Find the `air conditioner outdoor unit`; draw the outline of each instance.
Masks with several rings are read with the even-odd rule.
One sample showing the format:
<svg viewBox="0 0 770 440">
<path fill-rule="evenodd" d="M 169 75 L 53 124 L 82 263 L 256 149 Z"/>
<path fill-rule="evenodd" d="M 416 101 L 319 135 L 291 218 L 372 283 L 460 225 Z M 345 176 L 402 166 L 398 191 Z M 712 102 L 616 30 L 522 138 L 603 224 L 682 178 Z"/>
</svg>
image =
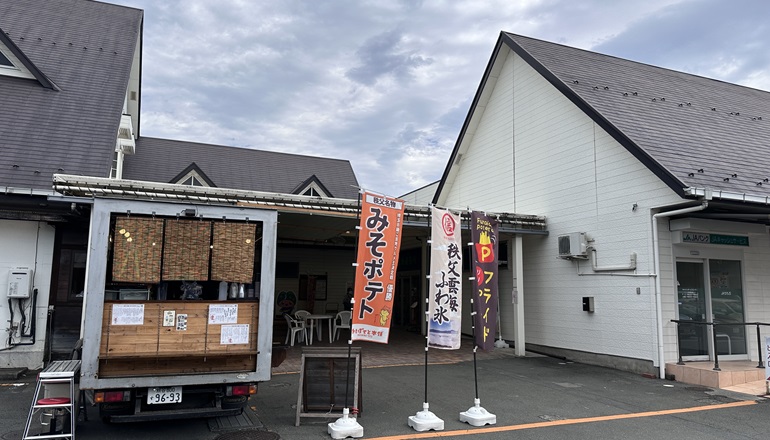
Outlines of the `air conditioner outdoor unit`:
<svg viewBox="0 0 770 440">
<path fill-rule="evenodd" d="M 584 259 L 588 257 L 587 240 L 585 232 L 577 232 L 558 236 L 558 245 L 559 257 L 564 258 L 580 258 Z"/>
</svg>

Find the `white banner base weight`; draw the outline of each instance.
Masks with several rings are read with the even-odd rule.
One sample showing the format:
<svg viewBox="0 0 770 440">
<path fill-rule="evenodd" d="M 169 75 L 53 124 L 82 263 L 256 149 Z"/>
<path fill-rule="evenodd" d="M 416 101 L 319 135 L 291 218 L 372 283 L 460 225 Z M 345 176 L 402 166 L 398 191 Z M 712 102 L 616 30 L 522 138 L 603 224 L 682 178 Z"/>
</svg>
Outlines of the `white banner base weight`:
<svg viewBox="0 0 770 440">
<path fill-rule="evenodd" d="M 488 424 L 492 425 L 496 424 L 496 415 L 490 413 L 484 408 L 480 406 L 480 399 L 475 398 L 474 401 L 474 406 L 468 410 L 460 413 L 459 418 L 461 422 L 464 422 L 476 427 L 483 426 Z"/>
<path fill-rule="evenodd" d="M 429 403 L 423 402 L 423 411 L 418 411 L 416 415 L 408 417 L 408 425 L 418 432 L 433 430 L 439 431 L 444 430 L 444 421 L 433 414 L 429 409 Z"/>
<path fill-rule="evenodd" d="M 509 348 L 509 344 L 507 344 L 503 339 L 499 339 L 495 341 L 494 346 L 496 348 Z"/>
<path fill-rule="evenodd" d="M 332 439 L 343 439 L 348 437 L 359 438 L 364 436 L 363 427 L 358 423 L 356 418 L 352 417 L 349 417 L 349 408 L 343 408 L 343 416 L 332 423 L 328 423 L 328 432 Z"/>
</svg>

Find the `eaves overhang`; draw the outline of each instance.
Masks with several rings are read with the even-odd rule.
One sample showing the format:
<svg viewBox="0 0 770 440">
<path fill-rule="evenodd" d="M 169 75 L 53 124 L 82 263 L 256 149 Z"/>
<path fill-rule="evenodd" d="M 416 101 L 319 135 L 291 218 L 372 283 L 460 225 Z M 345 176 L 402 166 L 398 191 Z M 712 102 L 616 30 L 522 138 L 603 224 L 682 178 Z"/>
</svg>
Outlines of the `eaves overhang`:
<svg viewBox="0 0 770 440">
<path fill-rule="evenodd" d="M 706 200 L 712 200 L 717 199 L 725 201 L 746 203 L 766 206 L 770 206 L 770 196 L 766 195 L 761 195 L 733 192 L 708 188 L 702 187 L 688 187 L 683 190 L 686 196 L 691 197 L 702 198 Z"/>
<path fill-rule="evenodd" d="M 280 212 L 350 218 L 358 217 L 360 210 L 359 201 L 355 199 L 325 198 L 289 194 L 211 187 L 204 187 L 143 181 L 57 174 L 53 174 L 53 190 L 66 197 L 96 198 L 94 197 L 169 201 L 182 203 L 219 204 L 276 210 Z M 546 218 L 541 216 L 489 212 L 486 214 L 498 219 L 500 233 L 511 233 L 547 235 Z M 430 207 L 406 204 L 404 226 L 430 227 Z M 466 211 L 460 215 L 470 216 Z"/>
</svg>

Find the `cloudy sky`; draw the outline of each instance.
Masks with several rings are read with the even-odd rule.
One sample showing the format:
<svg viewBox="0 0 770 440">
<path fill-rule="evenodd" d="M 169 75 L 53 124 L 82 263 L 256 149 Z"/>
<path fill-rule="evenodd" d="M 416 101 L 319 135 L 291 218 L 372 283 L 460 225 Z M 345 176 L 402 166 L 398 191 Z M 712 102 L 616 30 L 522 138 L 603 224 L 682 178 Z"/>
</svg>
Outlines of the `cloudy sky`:
<svg viewBox="0 0 770 440">
<path fill-rule="evenodd" d="M 363 188 L 397 196 L 439 179 L 501 30 L 763 89 L 770 90 L 770 3 L 765 0 L 484 0 L 463 1 L 403 0 L 106 0 L 145 10 L 141 135 L 328 157 L 349 160 Z"/>
</svg>

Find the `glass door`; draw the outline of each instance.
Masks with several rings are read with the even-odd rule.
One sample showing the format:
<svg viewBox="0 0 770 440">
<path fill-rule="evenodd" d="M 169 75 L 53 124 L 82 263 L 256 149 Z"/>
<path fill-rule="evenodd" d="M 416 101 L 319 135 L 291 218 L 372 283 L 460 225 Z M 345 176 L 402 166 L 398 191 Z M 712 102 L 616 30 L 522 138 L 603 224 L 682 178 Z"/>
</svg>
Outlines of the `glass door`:
<svg viewBox="0 0 770 440">
<path fill-rule="evenodd" d="M 713 358 L 713 351 L 715 348 L 719 356 L 736 356 L 745 357 L 747 350 L 745 326 L 740 323 L 745 322 L 742 282 L 741 262 L 736 260 L 726 260 L 711 259 L 702 261 L 676 261 L 677 281 L 678 319 L 681 321 L 678 326 L 678 336 L 680 355 L 690 360 L 705 360 Z M 716 333 L 716 347 L 714 347 L 712 331 Z M 711 325 L 697 324 L 704 322 L 714 323 L 713 329 Z"/>
<path fill-rule="evenodd" d="M 703 262 L 691 262 L 677 261 L 676 266 L 677 273 L 678 319 L 682 321 L 692 321 L 693 325 L 683 322 L 678 323 L 678 332 L 679 350 L 682 357 L 691 359 L 696 358 L 707 359 L 709 354 L 709 336 L 708 326 L 694 323 L 707 321 L 705 277 Z"/>
<path fill-rule="evenodd" d="M 740 324 L 732 325 L 730 323 L 741 323 L 745 322 L 742 282 L 741 262 L 733 260 L 717 260 L 713 259 L 708 261 L 710 277 L 711 310 L 716 336 L 717 352 L 719 356 L 740 355 L 747 355 L 746 332 L 745 325 Z"/>
</svg>

